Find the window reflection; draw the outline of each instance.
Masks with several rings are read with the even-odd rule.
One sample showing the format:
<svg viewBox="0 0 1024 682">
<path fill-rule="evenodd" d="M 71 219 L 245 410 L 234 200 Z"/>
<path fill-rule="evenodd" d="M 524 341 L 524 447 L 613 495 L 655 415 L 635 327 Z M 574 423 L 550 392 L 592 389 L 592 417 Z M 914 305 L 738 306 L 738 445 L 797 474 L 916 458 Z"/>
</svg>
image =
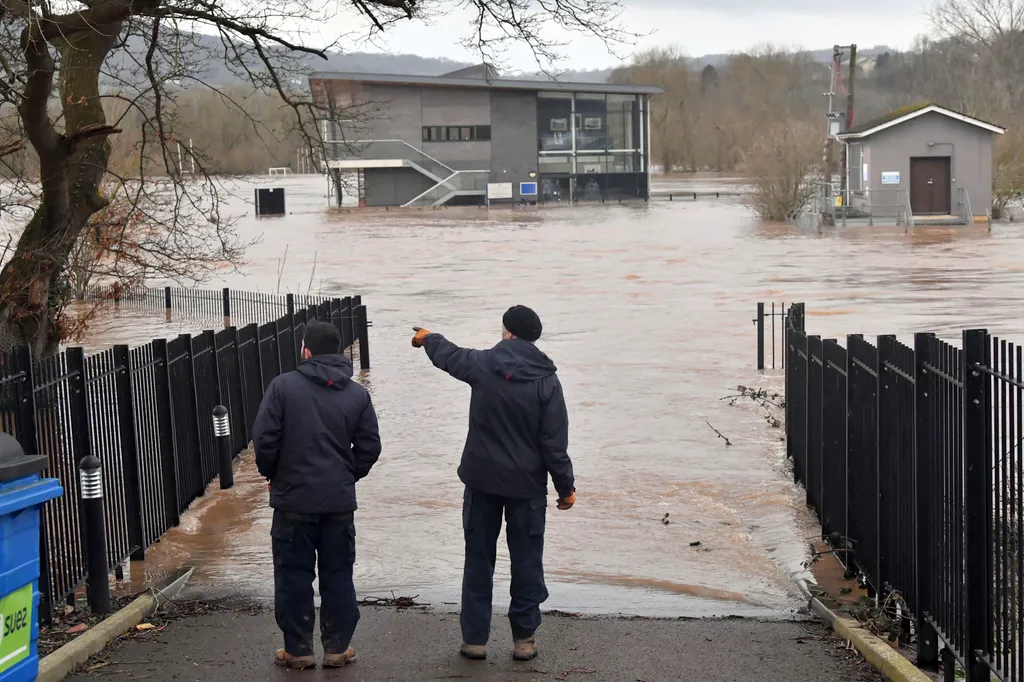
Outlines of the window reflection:
<svg viewBox="0 0 1024 682">
<path fill-rule="evenodd" d="M 550 92 L 538 94 L 538 170 L 541 183 L 540 201 L 599 201 L 647 198 L 646 159 L 644 153 L 646 129 L 645 99 L 642 95 Z"/>
<path fill-rule="evenodd" d="M 572 151 L 571 127 L 572 107 L 572 93 L 538 93 L 538 151 Z"/>
<path fill-rule="evenodd" d="M 602 150 L 607 149 L 607 129 L 606 120 L 607 114 L 605 94 L 576 93 L 575 120 L 576 146 L 577 151 L 586 150 Z"/>
</svg>

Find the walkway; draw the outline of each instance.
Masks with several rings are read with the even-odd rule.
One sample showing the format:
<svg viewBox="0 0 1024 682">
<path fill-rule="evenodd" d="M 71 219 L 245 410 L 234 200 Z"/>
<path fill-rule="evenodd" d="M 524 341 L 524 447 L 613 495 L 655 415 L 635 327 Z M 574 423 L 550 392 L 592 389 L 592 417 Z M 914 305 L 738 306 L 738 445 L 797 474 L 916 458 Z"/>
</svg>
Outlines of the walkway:
<svg viewBox="0 0 1024 682">
<path fill-rule="evenodd" d="M 740 619 L 705 620 L 578 619 L 566 616 L 548 616 L 540 633 L 541 657 L 528 664 L 512 663 L 504 619 L 495 617 L 496 633 L 488 662 L 465 662 L 455 652 L 459 639 L 458 615 L 365 607 L 355 643 L 359 662 L 347 670 L 294 672 L 275 668 L 270 660 L 281 639 L 269 609 L 227 607 L 165 624 L 163 631 L 142 633 L 95 659 L 91 671 L 69 678 L 73 682 L 140 682 L 232 680 L 251 682 L 286 680 L 420 681 L 439 680 L 613 682 L 733 682 L 744 679 L 765 682 L 877 682 L 882 679 L 830 637 L 818 622 L 768 622 Z"/>
</svg>

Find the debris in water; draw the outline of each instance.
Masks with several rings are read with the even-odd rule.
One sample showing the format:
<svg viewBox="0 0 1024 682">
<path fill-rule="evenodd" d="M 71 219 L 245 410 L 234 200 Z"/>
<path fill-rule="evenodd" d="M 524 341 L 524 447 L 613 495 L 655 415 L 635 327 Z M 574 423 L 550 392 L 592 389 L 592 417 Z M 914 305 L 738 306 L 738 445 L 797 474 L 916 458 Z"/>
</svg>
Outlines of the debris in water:
<svg viewBox="0 0 1024 682">
<path fill-rule="evenodd" d="M 665 513 L 665 514 L 661 521 L 664 525 L 669 525 L 670 521 L 669 520 L 670 513 Z"/>
<path fill-rule="evenodd" d="M 710 422 L 706 420 L 706 424 L 718 435 L 718 437 L 724 440 L 727 446 L 731 446 L 732 444 L 730 440 L 714 427 L 710 423 Z"/>
<path fill-rule="evenodd" d="M 701 541 L 696 541 L 689 543 L 690 548 L 691 547 L 699 547 L 702 545 Z"/>
</svg>

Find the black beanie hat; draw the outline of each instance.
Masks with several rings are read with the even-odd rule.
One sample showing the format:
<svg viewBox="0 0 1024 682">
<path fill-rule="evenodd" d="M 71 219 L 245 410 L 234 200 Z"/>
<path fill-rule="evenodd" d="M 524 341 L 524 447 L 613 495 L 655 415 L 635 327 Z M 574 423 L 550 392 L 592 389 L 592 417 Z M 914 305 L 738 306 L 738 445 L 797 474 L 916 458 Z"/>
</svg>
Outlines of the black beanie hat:
<svg viewBox="0 0 1024 682">
<path fill-rule="evenodd" d="M 529 307 L 518 305 L 510 308 L 504 315 L 502 321 L 506 330 L 516 337 L 531 342 L 536 342 L 542 335 L 542 324 L 538 315 Z"/>
</svg>

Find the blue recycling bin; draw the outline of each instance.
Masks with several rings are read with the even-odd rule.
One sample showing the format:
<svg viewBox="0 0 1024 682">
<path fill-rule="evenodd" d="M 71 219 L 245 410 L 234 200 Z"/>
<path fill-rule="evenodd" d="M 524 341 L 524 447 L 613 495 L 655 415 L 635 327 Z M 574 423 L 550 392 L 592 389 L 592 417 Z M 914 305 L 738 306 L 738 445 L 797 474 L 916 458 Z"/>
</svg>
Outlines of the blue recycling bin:
<svg viewBox="0 0 1024 682">
<path fill-rule="evenodd" d="M 8 434 L 0 433 L 0 682 L 29 682 L 37 679 L 39 662 L 37 649 L 40 561 L 40 513 L 43 503 L 63 495 L 63 489 L 58 480 L 39 476 L 48 464 L 45 455 L 26 455 L 17 441 Z"/>
</svg>

